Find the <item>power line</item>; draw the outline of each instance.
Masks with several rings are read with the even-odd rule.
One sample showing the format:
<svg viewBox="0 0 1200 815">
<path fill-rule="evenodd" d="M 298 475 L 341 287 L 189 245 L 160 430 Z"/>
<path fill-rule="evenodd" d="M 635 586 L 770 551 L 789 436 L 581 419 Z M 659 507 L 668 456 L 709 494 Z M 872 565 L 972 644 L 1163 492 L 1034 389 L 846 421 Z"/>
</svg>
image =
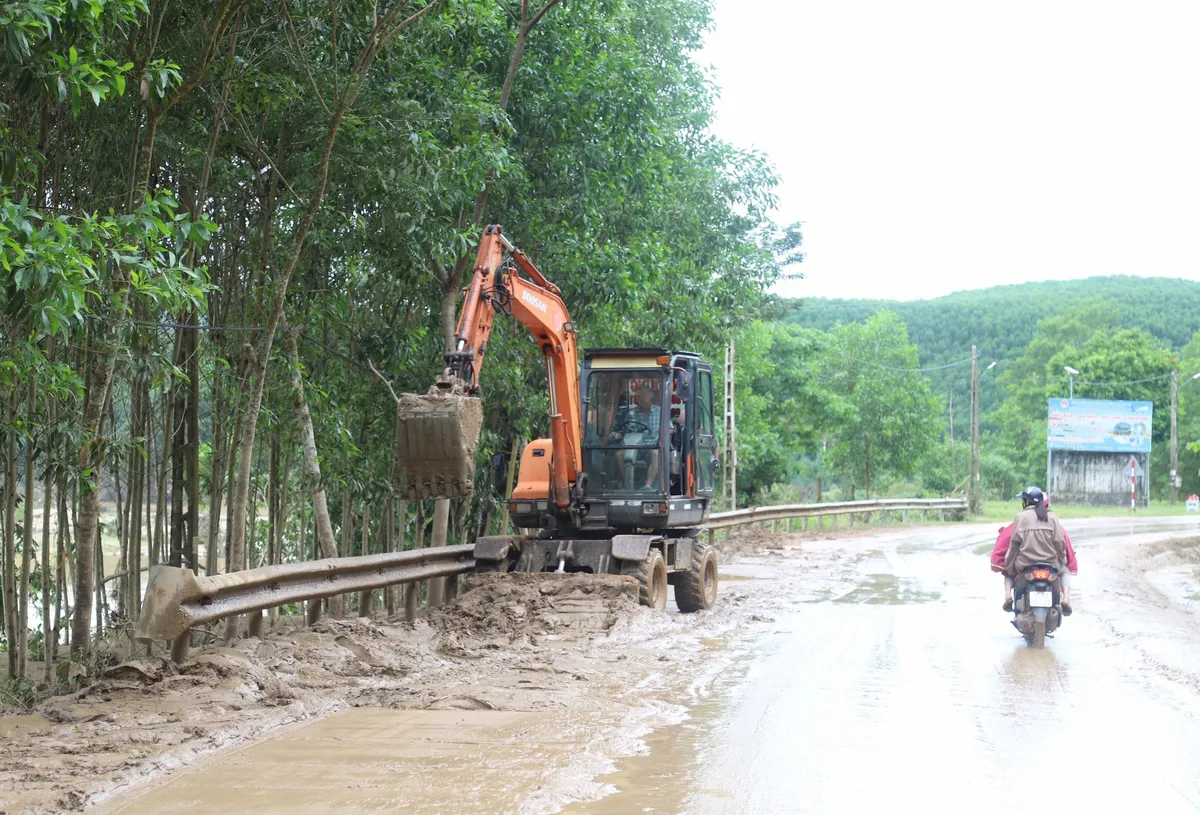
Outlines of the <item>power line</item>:
<svg viewBox="0 0 1200 815">
<path fill-rule="evenodd" d="M 1102 381 L 1081 381 L 1076 383 L 1077 385 L 1090 386 L 1120 386 L 1140 384 L 1157 381 L 1170 378 L 1173 374 L 1167 373 L 1156 376 L 1137 380 L 1101 382 Z"/>
<path fill-rule="evenodd" d="M 858 359 L 835 348 L 829 343 L 813 337 L 809 337 L 814 343 L 822 346 L 847 359 L 862 365 L 895 372 L 906 372 L 919 373 L 944 370 L 972 363 L 971 357 L 942 365 L 908 368 L 890 366 L 870 361 Z"/>
</svg>

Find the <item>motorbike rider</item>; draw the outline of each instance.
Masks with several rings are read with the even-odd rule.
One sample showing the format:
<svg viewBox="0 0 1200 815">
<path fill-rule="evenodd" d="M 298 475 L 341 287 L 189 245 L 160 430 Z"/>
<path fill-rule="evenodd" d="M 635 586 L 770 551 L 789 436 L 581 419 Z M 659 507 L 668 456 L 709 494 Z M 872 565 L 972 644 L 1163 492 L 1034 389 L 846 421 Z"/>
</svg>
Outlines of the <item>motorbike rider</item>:
<svg viewBox="0 0 1200 815">
<path fill-rule="evenodd" d="M 1061 577 L 1066 571 L 1067 560 L 1063 527 L 1056 516 L 1047 509 L 1043 492 L 1038 487 L 1028 487 L 1020 496 L 1023 508 L 1014 521 L 1009 547 L 1005 557 L 1004 573 L 1013 580 L 1026 568 L 1037 563 L 1050 564 Z M 1070 614 L 1069 603 L 1064 596 L 1062 601 L 1063 613 Z"/>
<path fill-rule="evenodd" d="M 1063 534 L 1066 553 L 1067 570 L 1060 577 L 1063 613 L 1068 617 L 1071 613 L 1069 575 L 1077 575 L 1077 557 L 1069 536 L 1064 527 Z M 1005 527 L 1000 527 L 998 537 L 991 555 L 991 570 L 1003 574 L 1005 561 L 1013 530 L 1015 524 L 1011 523 Z M 1010 576 L 1004 575 L 1005 597 L 1003 607 L 1006 612 L 1012 611 L 1014 581 Z M 1047 493 L 1042 500 L 1046 509 L 1050 509 L 1050 497 Z"/>
</svg>

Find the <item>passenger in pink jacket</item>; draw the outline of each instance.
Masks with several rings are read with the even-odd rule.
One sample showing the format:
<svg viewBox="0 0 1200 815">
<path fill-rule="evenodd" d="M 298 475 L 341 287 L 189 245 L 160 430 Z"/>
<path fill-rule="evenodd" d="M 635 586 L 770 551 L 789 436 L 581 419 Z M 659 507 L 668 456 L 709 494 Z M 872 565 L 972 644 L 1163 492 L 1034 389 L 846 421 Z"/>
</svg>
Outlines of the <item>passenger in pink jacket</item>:
<svg viewBox="0 0 1200 815">
<path fill-rule="evenodd" d="M 1013 530 L 1013 523 L 1000 529 L 997 541 L 991 555 L 991 567 L 993 571 L 1003 573 L 1007 553 Z M 1069 537 L 1064 528 L 1064 535 L 1067 558 L 1067 570 L 1070 575 L 1077 575 L 1077 558 Z M 1068 616 L 1072 613 L 1068 575 L 1061 575 L 1062 607 L 1063 614 Z M 1013 579 L 1005 575 L 1005 601 L 1003 607 L 1005 611 L 1011 612 L 1013 608 Z M 1048 496 L 1044 502 L 1047 509 L 1050 504 Z"/>
</svg>

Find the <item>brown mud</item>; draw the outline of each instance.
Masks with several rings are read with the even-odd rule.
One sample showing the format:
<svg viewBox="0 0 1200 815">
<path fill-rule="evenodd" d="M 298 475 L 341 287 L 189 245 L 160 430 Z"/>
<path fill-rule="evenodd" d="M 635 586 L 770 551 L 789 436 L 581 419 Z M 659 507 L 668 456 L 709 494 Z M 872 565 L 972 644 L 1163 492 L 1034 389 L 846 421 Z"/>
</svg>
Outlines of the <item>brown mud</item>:
<svg viewBox="0 0 1200 815">
<path fill-rule="evenodd" d="M 284 624 L 264 637 L 195 650 L 187 663 L 177 667 L 161 656 L 130 661 L 109 669 L 98 682 L 73 695 L 49 699 L 32 714 L 0 719 L 0 812 L 66 812 L 96 805 L 231 747 L 253 743 L 292 725 L 350 708 L 388 708 L 397 710 L 590 712 L 591 730 L 612 736 L 592 770 L 579 756 L 563 758 L 575 771 L 559 775 L 539 793 L 545 805 L 528 811 L 553 811 L 567 801 L 601 794 L 591 780 L 611 758 L 638 749 L 637 735 L 678 718 L 683 708 L 653 700 L 651 691 L 668 683 L 666 676 L 704 648 L 705 637 L 752 619 L 740 611 L 738 588 L 724 589 L 718 609 L 697 615 L 659 614 L 637 605 L 637 586 L 631 578 L 576 575 L 489 575 L 470 576 L 455 604 L 436 610 L 414 624 L 359 619 L 325 620 L 306 630 Z M 594 753 L 603 739 L 580 739 L 582 753 Z"/>
</svg>

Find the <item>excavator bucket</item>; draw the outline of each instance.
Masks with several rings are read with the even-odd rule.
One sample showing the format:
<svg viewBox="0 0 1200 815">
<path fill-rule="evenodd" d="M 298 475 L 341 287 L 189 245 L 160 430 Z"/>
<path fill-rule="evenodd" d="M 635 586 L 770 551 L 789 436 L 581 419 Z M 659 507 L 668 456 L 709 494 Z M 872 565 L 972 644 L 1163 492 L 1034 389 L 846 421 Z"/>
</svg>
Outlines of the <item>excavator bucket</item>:
<svg viewBox="0 0 1200 815">
<path fill-rule="evenodd" d="M 482 405 L 478 398 L 463 395 L 459 389 L 449 390 L 435 386 L 426 395 L 402 394 L 397 401 L 396 488 L 401 498 L 408 500 L 467 497 L 473 489 L 477 445 L 482 425 Z"/>
</svg>

